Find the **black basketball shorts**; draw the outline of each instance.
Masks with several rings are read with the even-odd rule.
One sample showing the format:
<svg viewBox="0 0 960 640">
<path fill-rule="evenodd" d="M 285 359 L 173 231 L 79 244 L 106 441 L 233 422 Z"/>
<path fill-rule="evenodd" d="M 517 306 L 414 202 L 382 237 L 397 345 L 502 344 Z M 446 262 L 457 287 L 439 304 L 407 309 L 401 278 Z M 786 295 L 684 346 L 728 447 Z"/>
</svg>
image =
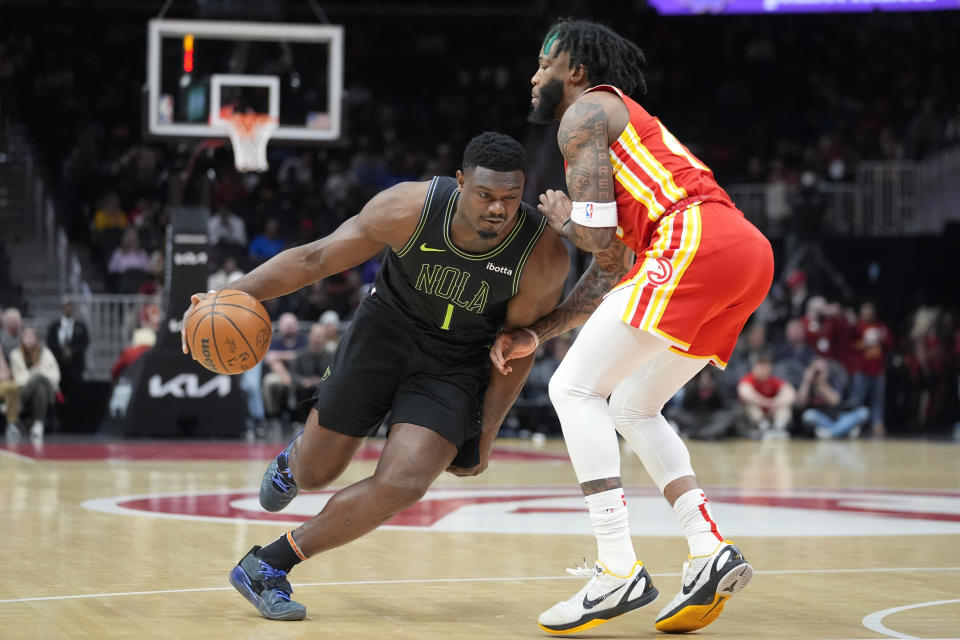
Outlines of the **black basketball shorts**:
<svg viewBox="0 0 960 640">
<path fill-rule="evenodd" d="M 456 349 L 416 330 L 407 320 L 374 298 L 368 297 L 363 301 L 339 344 L 334 360 L 319 385 L 316 406 L 320 425 L 342 434 L 362 438 L 374 435 L 385 416 L 390 413 L 390 424 L 410 423 L 430 429 L 456 445 L 459 452 L 453 464 L 469 468 L 479 462 L 478 437 L 480 433 L 483 398 L 490 376 L 485 344 L 468 359 L 443 357 Z"/>
</svg>

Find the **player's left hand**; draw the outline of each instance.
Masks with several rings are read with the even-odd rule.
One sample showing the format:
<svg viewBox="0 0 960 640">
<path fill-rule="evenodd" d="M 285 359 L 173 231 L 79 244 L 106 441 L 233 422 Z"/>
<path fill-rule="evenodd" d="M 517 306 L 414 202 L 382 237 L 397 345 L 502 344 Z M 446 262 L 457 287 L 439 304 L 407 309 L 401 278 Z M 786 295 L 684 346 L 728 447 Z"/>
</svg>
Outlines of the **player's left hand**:
<svg viewBox="0 0 960 640">
<path fill-rule="evenodd" d="M 467 468 L 452 465 L 447 468 L 446 471 L 458 477 L 469 477 L 478 475 L 484 472 L 488 467 L 491 455 L 493 442 L 499 429 L 492 431 L 484 431 L 480 436 L 478 445 L 479 449 L 479 463 L 473 467 Z"/>
<path fill-rule="evenodd" d="M 516 329 L 500 333 L 495 340 L 494 344 L 490 351 L 490 358 L 497 370 L 506 375 L 512 372 L 512 367 L 507 364 L 508 360 L 525 357 L 536 351 L 537 343 L 529 331 L 522 329 Z"/>
<path fill-rule="evenodd" d="M 468 468 L 453 466 L 448 467 L 446 471 L 458 477 L 469 477 L 478 475 L 485 471 L 488 465 L 489 459 L 483 460 L 474 467 Z"/>
<path fill-rule="evenodd" d="M 189 348 L 186 333 L 186 322 L 188 317 L 199 303 L 215 294 L 216 290 L 211 290 L 205 293 L 196 293 L 191 296 L 191 303 L 184 313 L 181 323 L 181 337 L 182 351 L 185 355 L 189 355 Z"/>
<path fill-rule="evenodd" d="M 559 234 L 564 223 L 570 218 L 572 209 L 572 202 L 568 195 L 562 191 L 549 189 L 544 193 L 539 196 L 540 203 L 537 207 L 538 211 L 546 217 L 550 226 Z"/>
</svg>

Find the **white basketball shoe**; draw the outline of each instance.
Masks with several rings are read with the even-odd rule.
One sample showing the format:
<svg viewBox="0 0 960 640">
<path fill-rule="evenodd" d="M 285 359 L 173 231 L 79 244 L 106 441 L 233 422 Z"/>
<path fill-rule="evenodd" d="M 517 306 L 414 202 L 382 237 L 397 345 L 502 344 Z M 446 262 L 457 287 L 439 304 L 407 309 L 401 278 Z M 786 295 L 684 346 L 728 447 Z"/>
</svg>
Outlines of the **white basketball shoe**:
<svg viewBox="0 0 960 640">
<path fill-rule="evenodd" d="M 711 555 L 690 558 L 683 566 L 682 589 L 658 615 L 655 626 L 658 631 L 677 633 L 693 631 L 708 625 L 720 615 L 727 600 L 748 585 L 753 575 L 753 568 L 745 559 L 741 551 L 729 541 L 723 541 Z"/>
<path fill-rule="evenodd" d="M 649 574 L 639 561 L 634 564 L 630 575 L 619 576 L 612 573 L 600 562 L 596 562 L 594 575 L 590 580 L 578 593 L 568 600 L 560 602 L 541 614 L 538 619 L 539 626 L 545 631 L 555 634 L 565 634 L 587 630 L 604 623 L 612 618 L 654 602 L 660 592 L 653 586 Z"/>
</svg>

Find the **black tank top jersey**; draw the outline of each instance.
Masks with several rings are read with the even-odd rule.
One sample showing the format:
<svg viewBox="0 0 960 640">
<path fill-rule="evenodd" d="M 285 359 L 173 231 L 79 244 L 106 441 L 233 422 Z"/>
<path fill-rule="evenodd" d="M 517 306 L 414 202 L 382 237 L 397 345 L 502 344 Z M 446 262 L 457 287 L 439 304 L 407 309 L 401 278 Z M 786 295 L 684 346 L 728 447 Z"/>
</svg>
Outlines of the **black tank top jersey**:
<svg viewBox="0 0 960 640">
<path fill-rule="evenodd" d="M 373 297 L 404 316 L 420 332 L 452 346 L 488 348 L 504 321 L 508 300 L 516 294 L 524 267 L 545 227 L 546 219 L 528 204 L 522 204 L 515 227 L 503 241 L 488 252 L 481 254 L 469 253 L 455 246 L 450 236 L 450 225 L 460 197 L 456 180 L 450 177 L 435 177 L 431 182 L 418 225 L 407 244 L 398 251 L 388 250 L 386 259 L 376 279 Z"/>
</svg>

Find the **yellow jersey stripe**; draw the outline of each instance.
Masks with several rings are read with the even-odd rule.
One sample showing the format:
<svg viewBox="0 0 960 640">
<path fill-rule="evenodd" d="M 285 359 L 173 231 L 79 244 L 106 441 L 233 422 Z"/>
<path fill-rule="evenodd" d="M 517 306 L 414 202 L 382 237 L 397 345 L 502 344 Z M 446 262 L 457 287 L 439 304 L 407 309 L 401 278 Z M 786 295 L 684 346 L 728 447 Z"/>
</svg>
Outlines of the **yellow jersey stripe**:
<svg viewBox="0 0 960 640">
<path fill-rule="evenodd" d="M 647 263 L 649 259 L 645 258 L 636 276 L 629 281 L 617 288 L 618 289 L 629 286 L 634 285 L 627 303 L 625 311 L 622 317 L 622 321 L 627 324 L 630 324 L 635 311 L 638 296 L 644 285 Z"/>
<path fill-rule="evenodd" d="M 674 267 L 674 273 L 670 281 L 658 289 L 649 307 L 654 313 L 650 318 L 649 328 L 656 328 L 661 320 L 670 299 L 684 273 L 691 263 L 700 245 L 702 222 L 700 216 L 700 206 L 696 205 L 686 210 L 683 219 L 683 229 L 680 247 L 671 260 Z"/>
<path fill-rule="evenodd" d="M 667 293 L 671 285 L 676 279 L 678 275 L 677 263 L 683 256 L 690 239 L 691 231 L 689 222 L 685 215 L 680 221 L 677 213 L 671 216 L 673 228 L 678 224 L 682 225 L 680 232 L 681 236 L 679 245 L 670 260 L 672 271 L 670 279 L 656 288 L 648 304 L 641 328 L 649 331 L 656 327 L 662 315 L 669 297 Z M 658 252 L 656 257 L 662 257 L 665 251 L 669 250 L 669 240 Z M 671 228 L 671 239 L 677 229 Z"/>
<path fill-rule="evenodd" d="M 659 225 L 657 231 L 659 238 L 646 253 L 648 259 L 662 257 L 665 251 L 668 250 L 675 230 L 675 226 L 677 222 L 677 214 L 672 214 L 663 219 Z M 647 305 L 642 319 L 640 323 L 640 328 L 647 328 L 649 325 L 651 312 L 654 308 L 659 291 L 655 289 Z"/>
<path fill-rule="evenodd" d="M 704 171 L 710 172 L 710 169 L 704 165 L 689 153 L 677 139 L 664 126 L 658 119 L 656 121 L 661 130 L 664 145 L 673 153 L 684 158 L 693 166 Z"/>
<path fill-rule="evenodd" d="M 653 327 L 658 325 L 666 309 L 667 304 L 684 273 L 692 262 L 700 244 L 702 224 L 699 204 L 689 208 L 684 216 L 684 238 L 681 244 L 682 249 L 674 256 L 675 276 L 661 291 L 662 297 L 662 303 L 657 311 L 656 316 L 652 323 Z"/>
<path fill-rule="evenodd" d="M 678 201 L 688 196 L 686 191 L 676 185 L 671 174 L 641 142 L 637 133 L 632 124 L 628 124 L 618 139 L 628 154 L 650 177 L 661 189 L 666 197 L 674 201 Z"/>
<path fill-rule="evenodd" d="M 665 298 L 663 306 L 659 311 L 656 323 L 659 323 L 666 308 L 666 304 L 676 289 L 684 273 L 692 262 L 700 246 L 702 223 L 699 204 L 689 208 L 684 216 L 685 226 L 688 222 L 690 226 L 689 240 L 682 244 L 684 250 L 675 265 L 677 271 L 673 280 L 665 289 Z"/>
<path fill-rule="evenodd" d="M 687 350 L 690 346 L 690 344 L 663 331 L 656 327 L 652 327 L 649 331 L 665 339 L 676 347 L 680 347 Z M 681 351 L 680 353 L 685 353 Z"/>
<path fill-rule="evenodd" d="M 716 354 L 708 355 L 697 355 L 688 353 L 676 347 L 671 347 L 670 351 L 687 358 L 703 360 L 711 360 L 721 369 L 725 369 L 728 363 L 719 358 Z"/>
<path fill-rule="evenodd" d="M 647 208 L 650 219 L 655 221 L 664 213 L 665 209 L 657 200 L 653 191 L 643 183 L 629 167 L 615 154 L 611 150 L 610 157 L 616 179 L 632 197 Z"/>
<path fill-rule="evenodd" d="M 646 283 L 647 266 L 651 256 L 656 257 L 656 246 L 662 246 L 665 237 L 667 243 L 672 234 L 672 226 L 675 215 L 670 215 L 659 223 L 657 232 L 659 236 L 657 241 L 648 252 L 635 276 L 612 290 L 615 291 L 632 285 L 633 288 L 622 319 L 624 323 L 630 324 L 637 310 L 638 299 Z"/>
</svg>

